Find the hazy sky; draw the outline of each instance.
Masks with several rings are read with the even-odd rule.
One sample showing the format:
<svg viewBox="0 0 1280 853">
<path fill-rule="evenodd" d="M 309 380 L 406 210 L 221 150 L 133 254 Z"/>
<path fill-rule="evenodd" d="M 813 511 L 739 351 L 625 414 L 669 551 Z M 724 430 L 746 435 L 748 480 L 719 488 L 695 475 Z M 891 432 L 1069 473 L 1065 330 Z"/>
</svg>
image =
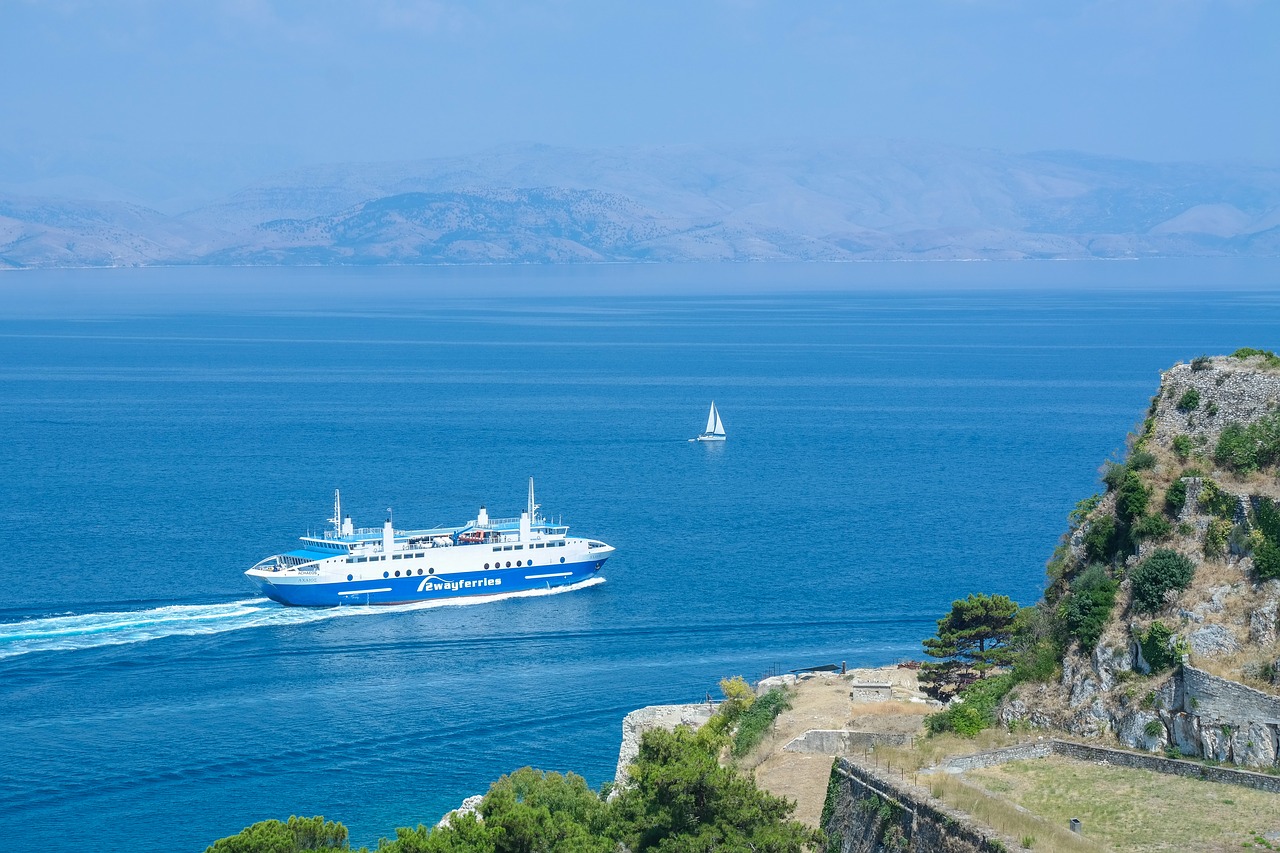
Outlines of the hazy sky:
<svg viewBox="0 0 1280 853">
<path fill-rule="evenodd" d="M 1280 160 L 1280 3 L 1270 0 L 1100 0 L 1089 2 L 1014 0 L 881 0 L 756 2 L 752 0 L 459 2 L 278 0 L 98 0 L 0 0 L 0 182 L 8 186 L 110 185 L 145 194 L 152 185 L 183 181 L 202 190 L 230 189 L 266 172 L 325 161 L 403 159 L 460 153 L 516 142 L 582 145 L 713 143 L 882 136 L 1024 151 L 1067 148 L 1136 158 Z"/>
</svg>

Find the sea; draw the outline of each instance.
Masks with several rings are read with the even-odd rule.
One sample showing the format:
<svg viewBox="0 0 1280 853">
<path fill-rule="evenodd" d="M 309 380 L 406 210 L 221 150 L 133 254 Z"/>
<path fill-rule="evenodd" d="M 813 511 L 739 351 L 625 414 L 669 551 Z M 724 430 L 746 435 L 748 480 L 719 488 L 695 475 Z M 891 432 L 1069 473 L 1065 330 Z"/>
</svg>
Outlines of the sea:
<svg viewBox="0 0 1280 853">
<path fill-rule="evenodd" d="M 921 642 L 956 597 L 999 592 L 1030 605 L 1042 592 L 1045 566 L 1076 503 L 1099 489 L 1099 465 L 1124 455 L 1125 436 L 1142 418 L 1164 368 L 1198 355 L 1280 344 L 1280 303 L 1274 264 L 1249 269 L 1156 261 L 1127 264 L 726 265 L 399 269 L 177 269 L 0 273 L 0 516 L 8 531 L 0 578 L 0 834 L 17 850 L 195 851 L 258 820 L 317 814 L 345 823 L 356 843 L 373 845 L 399 827 L 430 823 L 504 773 L 526 766 L 581 774 L 594 787 L 613 778 L 624 714 L 644 705 L 704 701 L 728 675 L 750 678 L 822 665 L 881 666 L 922 657 Z M 617 547 L 599 582 L 570 592 L 442 606 L 290 610 L 256 595 L 243 570 L 326 524 L 337 488 L 357 526 L 425 527 L 520 512 L 532 476 L 543 513 Z M 693 443 L 714 399 L 729 437 L 723 444 Z"/>
</svg>

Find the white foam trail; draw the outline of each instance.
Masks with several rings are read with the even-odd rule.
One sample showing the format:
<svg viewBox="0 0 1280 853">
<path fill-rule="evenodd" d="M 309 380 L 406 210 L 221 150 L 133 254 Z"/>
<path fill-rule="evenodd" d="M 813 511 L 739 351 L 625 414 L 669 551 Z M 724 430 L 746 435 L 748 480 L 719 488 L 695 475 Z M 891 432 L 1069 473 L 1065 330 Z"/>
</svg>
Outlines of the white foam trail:
<svg viewBox="0 0 1280 853">
<path fill-rule="evenodd" d="M 401 605 L 318 608 L 285 607 L 264 598 L 215 605 L 173 605 L 136 611 L 108 612 L 53 616 L 0 624 L 0 659 L 41 651 L 67 651 L 148 641 L 165 637 L 207 635 L 248 628 L 296 625 L 336 618 L 403 612 L 451 606 L 467 606 L 520 598 L 554 595 L 605 583 L 605 578 L 595 577 L 574 585 L 506 593 L 490 596 L 433 600 Z"/>
</svg>

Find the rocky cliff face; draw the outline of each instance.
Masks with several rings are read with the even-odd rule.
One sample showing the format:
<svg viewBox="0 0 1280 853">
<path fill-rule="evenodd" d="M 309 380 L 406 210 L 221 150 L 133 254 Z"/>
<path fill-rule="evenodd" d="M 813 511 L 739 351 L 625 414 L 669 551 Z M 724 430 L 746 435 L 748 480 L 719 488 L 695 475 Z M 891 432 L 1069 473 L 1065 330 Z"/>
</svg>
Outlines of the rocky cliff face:
<svg viewBox="0 0 1280 853">
<path fill-rule="evenodd" d="M 1243 352 L 1237 357 L 1199 358 L 1166 371 L 1140 434 L 1132 437 L 1129 459 L 1107 472 L 1108 493 L 1083 504 L 1050 567 L 1051 583 L 1044 606 L 1062 615 L 1070 606 L 1075 584 L 1090 564 L 1101 564 L 1118 587 L 1115 602 L 1100 636 L 1090 649 L 1076 636 L 1069 641 L 1058 684 L 1019 687 L 999 713 L 1004 723 L 1059 728 L 1088 738 L 1112 737 L 1133 748 L 1182 754 L 1255 767 L 1276 767 L 1280 759 L 1280 652 L 1276 629 L 1280 606 L 1280 579 L 1268 579 L 1263 557 L 1275 536 L 1280 480 L 1267 450 L 1280 434 L 1280 358 Z M 1143 564 L 1159 551 L 1184 556 L 1195 569 L 1184 589 L 1175 584 L 1149 607 L 1135 602 L 1134 583 L 1142 584 Z M 1221 444 L 1224 435 L 1243 435 L 1244 458 Z"/>
</svg>

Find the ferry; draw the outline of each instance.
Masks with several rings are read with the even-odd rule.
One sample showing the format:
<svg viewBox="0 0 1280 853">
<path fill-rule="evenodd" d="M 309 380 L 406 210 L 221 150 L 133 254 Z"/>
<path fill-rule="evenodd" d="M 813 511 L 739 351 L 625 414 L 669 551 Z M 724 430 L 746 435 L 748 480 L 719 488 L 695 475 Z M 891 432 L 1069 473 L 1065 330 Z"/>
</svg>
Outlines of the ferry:
<svg viewBox="0 0 1280 853">
<path fill-rule="evenodd" d="M 350 516 L 342 517 L 340 492 L 335 489 L 332 528 L 300 538 L 301 548 L 265 558 L 244 573 L 268 598 L 288 606 L 390 605 L 432 600 L 494 595 L 567 586 L 596 577 L 615 548 L 599 540 L 567 536 L 569 526 L 543 518 L 534 499 L 534 483 L 530 478 L 527 509 L 515 518 L 491 518 L 483 505 L 474 519 L 460 526 L 409 530 L 396 529 L 390 516 L 381 528 L 356 528 Z"/>
</svg>

